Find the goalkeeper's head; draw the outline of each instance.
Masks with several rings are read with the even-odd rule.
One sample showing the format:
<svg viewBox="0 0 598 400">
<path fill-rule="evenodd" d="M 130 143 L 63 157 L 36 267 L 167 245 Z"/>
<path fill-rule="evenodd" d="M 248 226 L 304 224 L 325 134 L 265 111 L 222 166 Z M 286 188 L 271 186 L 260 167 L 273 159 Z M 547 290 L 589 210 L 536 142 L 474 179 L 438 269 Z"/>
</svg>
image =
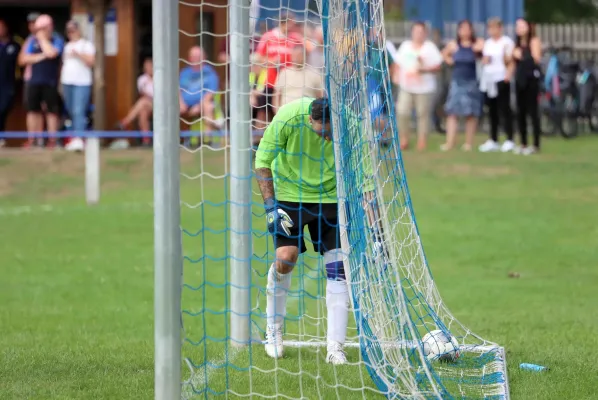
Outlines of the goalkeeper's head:
<svg viewBox="0 0 598 400">
<path fill-rule="evenodd" d="M 310 114 L 309 119 L 313 130 L 320 136 L 329 142 L 332 138 L 331 123 L 331 118 L 329 100 L 323 97 L 314 100 L 310 106 Z"/>
</svg>

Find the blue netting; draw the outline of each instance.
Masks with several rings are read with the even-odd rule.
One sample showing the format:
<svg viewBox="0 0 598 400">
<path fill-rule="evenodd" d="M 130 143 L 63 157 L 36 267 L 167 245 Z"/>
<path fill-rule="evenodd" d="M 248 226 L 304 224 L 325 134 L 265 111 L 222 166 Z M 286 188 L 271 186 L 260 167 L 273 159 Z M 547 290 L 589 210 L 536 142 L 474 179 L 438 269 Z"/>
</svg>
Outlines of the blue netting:
<svg viewBox="0 0 598 400">
<path fill-rule="evenodd" d="M 344 248 L 349 251 L 350 277 L 355 317 L 360 335 L 361 351 L 367 370 L 379 389 L 390 398 L 494 398 L 504 398 L 506 385 L 504 366 L 498 346 L 489 345 L 459 325 L 443 306 L 435 288 L 420 242 L 398 145 L 398 131 L 395 122 L 382 20 L 381 1 L 322 1 L 323 20 L 327 53 L 327 86 L 333 108 L 333 121 L 342 190 L 338 193 L 345 205 L 347 238 Z M 421 342 L 422 336 L 434 329 L 455 335 L 462 343 L 469 339 L 480 356 L 465 355 L 456 362 L 439 367 L 426 359 Z M 373 245 L 379 241 L 383 241 L 386 255 L 375 260 Z M 366 190 L 364 182 L 370 175 L 376 183 L 375 188 Z"/>
</svg>

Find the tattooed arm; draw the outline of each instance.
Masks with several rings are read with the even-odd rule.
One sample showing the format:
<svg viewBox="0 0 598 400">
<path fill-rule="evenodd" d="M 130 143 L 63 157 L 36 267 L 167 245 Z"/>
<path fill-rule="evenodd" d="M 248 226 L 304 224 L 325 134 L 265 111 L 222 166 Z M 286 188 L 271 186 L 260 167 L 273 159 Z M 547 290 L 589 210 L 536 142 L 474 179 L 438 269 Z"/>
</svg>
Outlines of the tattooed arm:
<svg viewBox="0 0 598 400">
<path fill-rule="evenodd" d="M 259 187 L 264 201 L 271 199 L 275 197 L 274 189 L 272 172 L 270 168 L 256 168 L 255 172 Z"/>
<path fill-rule="evenodd" d="M 287 128 L 286 121 L 282 121 L 280 116 L 276 115 L 265 131 L 256 153 L 255 162 L 255 175 L 264 201 L 275 198 L 275 194 L 272 167 L 273 162 L 278 156 L 278 154 L 286 148 Z"/>
</svg>

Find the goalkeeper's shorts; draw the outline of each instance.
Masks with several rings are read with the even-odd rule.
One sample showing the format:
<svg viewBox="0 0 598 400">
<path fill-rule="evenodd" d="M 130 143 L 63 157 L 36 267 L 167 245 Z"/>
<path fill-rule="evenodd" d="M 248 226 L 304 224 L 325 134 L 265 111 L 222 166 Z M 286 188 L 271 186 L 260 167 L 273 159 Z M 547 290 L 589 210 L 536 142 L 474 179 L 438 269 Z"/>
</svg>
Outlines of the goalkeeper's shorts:
<svg viewBox="0 0 598 400">
<path fill-rule="evenodd" d="M 307 225 L 314 251 L 324 254 L 327 251 L 336 249 L 341 247 L 338 219 L 338 208 L 336 203 L 302 203 L 279 201 L 279 207 L 287 213 L 294 223 L 294 225 L 291 229 L 291 236 L 287 237 L 279 234 L 274 237 L 274 242 L 275 248 L 289 246 L 299 247 L 301 254 L 307 251 L 304 235 L 304 229 Z"/>
<path fill-rule="evenodd" d="M 369 105 L 371 116 L 371 120 L 374 121 L 386 114 L 386 109 L 383 100 L 382 94 L 378 91 L 371 91 L 369 94 L 370 99 L 369 101 Z"/>
</svg>

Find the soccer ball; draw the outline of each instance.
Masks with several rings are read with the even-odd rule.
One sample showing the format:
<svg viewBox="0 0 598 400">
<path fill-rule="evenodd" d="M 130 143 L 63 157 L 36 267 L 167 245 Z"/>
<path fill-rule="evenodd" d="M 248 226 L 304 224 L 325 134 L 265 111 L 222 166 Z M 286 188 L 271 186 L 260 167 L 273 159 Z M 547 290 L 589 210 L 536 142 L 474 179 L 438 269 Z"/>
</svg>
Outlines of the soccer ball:
<svg viewBox="0 0 598 400">
<path fill-rule="evenodd" d="M 447 334 L 441 330 L 433 330 L 425 335 L 422 339 L 424 354 L 430 361 L 437 360 L 448 362 L 454 362 L 460 357 L 459 345 L 457 341 L 454 337 Z"/>
</svg>

